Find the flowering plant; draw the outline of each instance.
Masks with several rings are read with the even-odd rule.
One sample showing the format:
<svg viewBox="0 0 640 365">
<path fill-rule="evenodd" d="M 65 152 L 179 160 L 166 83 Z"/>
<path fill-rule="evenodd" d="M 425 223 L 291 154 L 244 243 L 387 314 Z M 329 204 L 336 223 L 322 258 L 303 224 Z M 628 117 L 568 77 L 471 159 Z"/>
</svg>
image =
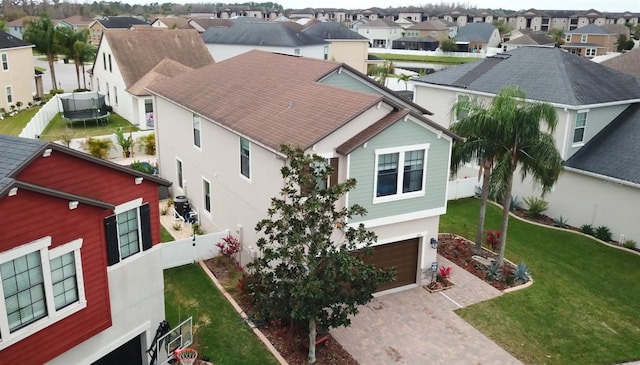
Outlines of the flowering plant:
<svg viewBox="0 0 640 365">
<path fill-rule="evenodd" d="M 235 237 L 231 235 L 228 235 L 222 239 L 223 240 L 219 242 L 215 245 L 219 248 L 221 254 L 228 258 L 231 261 L 235 263 L 236 259 L 235 257 L 241 248 L 241 244 L 239 240 Z"/>
<path fill-rule="evenodd" d="M 444 279 L 449 279 L 450 275 L 451 275 L 452 267 L 440 267 L 439 272 L 441 278 Z"/>
<path fill-rule="evenodd" d="M 501 231 L 499 230 L 492 231 L 487 229 L 486 234 L 486 242 L 489 247 L 491 247 L 491 249 L 495 251 L 499 248 L 500 242 Z"/>
</svg>

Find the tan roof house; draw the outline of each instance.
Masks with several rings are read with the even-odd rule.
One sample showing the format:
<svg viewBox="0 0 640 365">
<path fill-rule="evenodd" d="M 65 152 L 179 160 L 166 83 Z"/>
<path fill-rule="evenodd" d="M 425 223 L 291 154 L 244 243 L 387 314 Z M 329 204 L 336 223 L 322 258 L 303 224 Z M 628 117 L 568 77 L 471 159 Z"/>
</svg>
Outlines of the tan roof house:
<svg viewBox="0 0 640 365">
<path fill-rule="evenodd" d="M 147 28 L 134 30 L 107 30 L 98 48 L 92 72 L 92 89 L 106 94 L 107 104 L 112 106 L 114 111 L 142 129 L 152 127 L 153 106 L 150 97 L 143 88 L 148 84 L 163 78 L 171 77 L 190 69 L 199 68 L 214 62 L 197 30 Z"/>
<path fill-rule="evenodd" d="M 443 41 L 449 38 L 449 28 L 444 22 L 437 20 L 428 20 L 419 23 L 407 28 L 406 29 L 405 37 L 416 37 L 423 38 L 430 37 L 435 39 L 439 41 Z"/>
<path fill-rule="evenodd" d="M 350 178 L 357 179 L 357 186 L 335 204 L 339 207 L 360 204 L 368 211 L 366 217 L 350 217 L 346 224 L 354 227 L 362 224 L 378 235 L 372 262 L 380 267 L 396 266 L 397 281 L 380 286 L 379 290 L 400 290 L 418 287 L 423 272 L 436 262 L 436 251 L 429 242 L 437 238 L 439 217 L 446 212 L 446 192 L 452 141 L 459 138 L 426 117 L 431 112 L 404 99 L 347 65 L 308 57 L 299 57 L 254 50 L 221 62 L 209 65 L 153 84 L 147 88 L 153 96 L 156 109 L 156 133 L 160 147 L 158 151 L 159 172 L 173 182 L 172 195 L 187 195 L 192 208 L 197 210 L 202 227 L 207 231 L 229 229 L 243 241 L 240 259 L 243 265 L 258 253 L 256 242 L 261 235 L 253 229 L 258 221 L 266 217 L 273 196 L 277 196 L 282 186 L 280 170 L 287 162 L 280 149 L 281 144 L 288 144 L 323 157 L 335 171 L 327 181 L 328 185 Z M 341 226 L 334 231 L 336 239 L 345 234 Z M 284 74 L 291 82 L 281 82 Z"/>
<path fill-rule="evenodd" d="M 189 19 L 182 17 L 157 17 L 151 24 L 152 27 L 164 28 L 173 29 L 194 29 L 189 23 Z"/>
<path fill-rule="evenodd" d="M 89 25 L 95 20 L 92 18 L 79 15 L 75 15 L 64 19 L 62 21 L 68 24 L 76 31 L 80 31 L 86 29 L 88 29 Z"/>
<path fill-rule="evenodd" d="M 590 24 L 583 27 L 573 30 L 565 32 L 565 43 L 561 47 L 571 53 L 577 54 L 587 58 L 591 58 L 598 56 L 605 55 L 610 52 L 615 52 L 617 49 L 617 41 L 618 35 L 616 32 L 607 30 L 595 24 Z"/>
<path fill-rule="evenodd" d="M 21 102 L 24 106 L 33 101 L 32 88 L 34 84 L 34 63 L 32 53 L 32 49 L 33 45 L 15 37 L 3 31 L 0 31 L 0 108 L 4 109 L 8 112 L 12 110 L 12 106 L 17 109 L 16 103 Z"/>
</svg>

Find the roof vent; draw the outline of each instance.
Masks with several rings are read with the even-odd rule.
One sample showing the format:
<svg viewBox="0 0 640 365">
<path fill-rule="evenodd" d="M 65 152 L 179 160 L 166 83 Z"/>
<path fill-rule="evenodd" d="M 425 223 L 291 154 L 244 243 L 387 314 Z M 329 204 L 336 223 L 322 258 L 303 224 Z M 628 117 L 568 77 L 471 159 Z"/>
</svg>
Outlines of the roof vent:
<svg viewBox="0 0 640 365">
<path fill-rule="evenodd" d="M 46 149 L 45 149 L 43 153 L 43 157 L 49 157 L 51 154 L 52 153 L 52 149 L 50 148 Z"/>
</svg>

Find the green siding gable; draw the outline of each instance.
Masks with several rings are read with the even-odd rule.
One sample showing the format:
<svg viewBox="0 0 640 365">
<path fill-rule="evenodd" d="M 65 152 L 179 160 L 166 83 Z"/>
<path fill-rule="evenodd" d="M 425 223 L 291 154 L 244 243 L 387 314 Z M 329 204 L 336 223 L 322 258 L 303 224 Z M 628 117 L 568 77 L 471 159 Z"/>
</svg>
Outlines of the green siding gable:
<svg viewBox="0 0 640 365">
<path fill-rule="evenodd" d="M 355 217 L 351 222 L 358 222 L 438 208 L 445 207 L 446 203 L 446 190 L 448 182 L 449 166 L 449 155 L 451 147 L 451 140 L 443 136 L 439 139 L 436 133 L 424 127 L 422 122 L 415 122 L 411 117 L 406 121 L 399 121 L 367 142 L 366 147 L 361 146 L 350 154 L 349 176 L 356 179 L 358 185 L 348 194 L 349 204 L 359 204 L 367 210 L 367 215 L 363 217 Z M 382 203 L 373 204 L 374 190 L 374 176 L 376 172 L 375 159 L 375 149 L 400 147 L 415 144 L 430 144 L 427 153 L 425 196 Z"/>
<path fill-rule="evenodd" d="M 371 85 L 361 80 L 346 72 L 334 72 L 320 81 L 320 83 L 327 85 L 335 86 L 340 88 L 345 89 L 363 92 L 371 94 L 379 95 L 383 95 L 380 90 L 373 85 Z"/>
</svg>

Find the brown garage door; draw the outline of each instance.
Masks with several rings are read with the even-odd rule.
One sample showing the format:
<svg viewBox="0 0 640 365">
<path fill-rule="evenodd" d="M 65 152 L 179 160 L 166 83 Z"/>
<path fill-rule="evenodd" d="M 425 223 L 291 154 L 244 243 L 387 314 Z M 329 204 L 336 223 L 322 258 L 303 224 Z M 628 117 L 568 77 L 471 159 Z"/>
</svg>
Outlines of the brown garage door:
<svg viewBox="0 0 640 365">
<path fill-rule="evenodd" d="M 418 256 L 419 238 L 405 240 L 377 246 L 374 246 L 374 254 L 371 256 L 364 256 L 363 261 L 369 264 L 372 264 L 380 268 L 387 268 L 394 267 L 397 269 L 396 280 L 392 282 L 383 284 L 378 287 L 378 291 L 385 290 L 401 286 L 415 283 L 416 279 L 418 262 Z"/>
</svg>

